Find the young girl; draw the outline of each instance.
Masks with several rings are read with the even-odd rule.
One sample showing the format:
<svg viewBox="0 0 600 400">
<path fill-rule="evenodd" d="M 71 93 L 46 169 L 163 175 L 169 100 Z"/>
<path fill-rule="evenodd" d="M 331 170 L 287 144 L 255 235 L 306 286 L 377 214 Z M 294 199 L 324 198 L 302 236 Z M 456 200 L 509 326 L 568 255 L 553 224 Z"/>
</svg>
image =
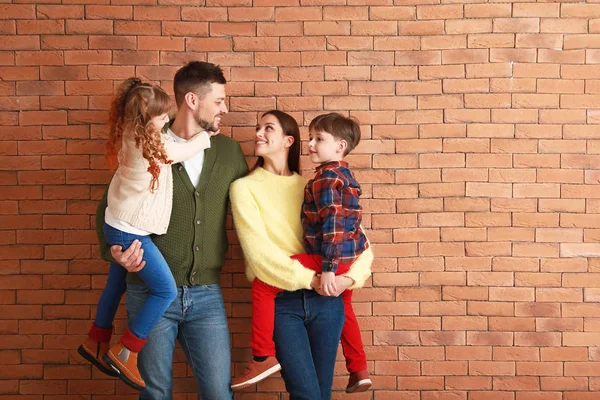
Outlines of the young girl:
<svg viewBox="0 0 600 400">
<path fill-rule="evenodd" d="M 164 258 L 150 238 L 150 234 L 163 234 L 167 232 L 172 206 L 172 170 L 169 164 L 181 162 L 210 147 L 210 137 L 215 133 L 201 132 L 185 143 L 176 143 L 167 135 L 162 133 L 163 126 L 167 123 L 170 106 L 169 96 L 159 87 L 144 83 L 136 78 L 128 78 L 119 88 L 110 110 L 110 128 L 106 157 L 111 167 L 119 165 L 108 189 L 104 229 L 105 239 L 112 245 L 119 245 L 126 250 L 135 239 L 139 241 L 143 250 L 145 265 L 138 273 L 148 287 L 150 295 L 118 344 L 109 348 L 113 320 L 122 296 L 126 288 L 126 270 L 117 263 L 111 263 L 107 284 L 99 300 L 95 322 L 91 328 L 87 339 L 78 349 L 79 354 L 106 374 L 120 377 L 125 383 L 140 391 L 146 386 L 137 369 L 137 355 L 145 344 L 147 335 L 177 295 L 177 290 L 174 279 Z"/>
</svg>

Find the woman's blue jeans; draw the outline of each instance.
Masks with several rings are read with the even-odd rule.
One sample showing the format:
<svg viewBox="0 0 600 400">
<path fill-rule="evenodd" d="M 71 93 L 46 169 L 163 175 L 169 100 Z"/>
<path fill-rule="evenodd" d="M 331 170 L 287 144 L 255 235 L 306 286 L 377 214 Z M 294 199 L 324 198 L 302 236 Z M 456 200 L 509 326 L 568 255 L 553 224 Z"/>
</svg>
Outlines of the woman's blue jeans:
<svg viewBox="0 0 600 400">
<path fill-rule="evenodd" d="M 275 340 L 277 357 L 282 367 L 282 375 L 291 400 L 330 400 L 333 381 L 335 362 L 342 329 L 344 322 L 344 306 L 342 297 L 331 297 L 321 296 L 313 290 L 301 290 L 293 292 L 284 292 L 278 295 L 276 299 L 274 342 Z"/>
<path fill-rule="evenodd" d="M 104 223 L 104 232 L 105 238 L 110 245 L 120 245 L 125 251 L 135 239 L 139 240 L 144 251 L 143 258 L 146 262 L 145 267 L 137 273 L 149 289 L 149 295 L 135 318 L 129 326 L 129 330 L 140 339 L 146 339 L 149 332 L 177 296 L 177 288 L 172 274 L 164 258 L 149 236 L 142 236 L 124 232 Z M 107 282 L 99 301 L 95 322 L 96 326 L 102 328 L 111 328 L 116 311 L 126 288 L 126 269 L 116 263 L 111 263 Z"/>
</svg>

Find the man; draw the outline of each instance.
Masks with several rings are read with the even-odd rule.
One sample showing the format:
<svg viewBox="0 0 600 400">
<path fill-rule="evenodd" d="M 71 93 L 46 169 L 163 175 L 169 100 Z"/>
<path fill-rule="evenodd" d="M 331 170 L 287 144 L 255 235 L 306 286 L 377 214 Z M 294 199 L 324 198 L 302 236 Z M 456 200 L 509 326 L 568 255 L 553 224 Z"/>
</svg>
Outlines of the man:
<svg viewBox="0 0 600 400">
<path fill-rule="evenodd" d="M 172 398 L 172 361 L 175 339 L 179 340 L 195 376 L 198 388 L 198 398 L 208 400 L 231 400 L 230 381 L 230 347 L 227 320 L 219 283 L 221 269 L 228 246 L 225 227 L 230 183 L 247 173 L 248 169 L 239 144 L 234 140 L 222 135 L 212 136 L 210 148 L 186 161 L 173 165 L 173 208 L 167 234 L 152 237 L 154 242 L 166 260 L 176 281 L 179 294 L 149 334 L 147 343 L 139 355 L 138 366 L 146 385 L 139 398 L 145 400 L 168 400 Z M 174 78 L 174 90 L 178 111 L 167 132 L 175 141 L 184 142 L 202 130 L 219 131 L 222 116 L 228 112 L 225 102 L 225 80 L 222 70 L 216 65 L 204 62 L 191 62 L 179 69 Z M 108 261 L 116 261 L 128 270 L 126 306 L 129 320 L 134 318 L 148 296 L 148 289 L 135 273 L 144 267 L 143 252 L 138 241 L 124 251 L 120 246 L 108 246 L 102 231 L 106 202 L 106 194 L 97 209 L 96 224 L 103 258 Z"/>
</svg>

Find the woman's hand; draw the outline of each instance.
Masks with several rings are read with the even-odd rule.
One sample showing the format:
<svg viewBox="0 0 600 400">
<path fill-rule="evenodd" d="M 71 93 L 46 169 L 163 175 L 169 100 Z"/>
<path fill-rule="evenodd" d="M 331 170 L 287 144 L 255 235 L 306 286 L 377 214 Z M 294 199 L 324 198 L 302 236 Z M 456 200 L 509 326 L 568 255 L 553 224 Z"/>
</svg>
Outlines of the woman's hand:
<svg viewBox="0 0 600 400">
<path fill-rule="evenodd" d="M 323 272 L 321 275 L 321 285 L 320 290 L 325 293 L 326 296 L 334 296 L 337 290 L 336 279 L 334 272 Z"/>
<path fill-rule="evenodd" d="M 126 251 L 122 251 L 122 246 L 117 245 L 111 246 L 111 254 L 115 261 L 125 268 L 129 272 L 138 272 L 143 269 L 146 263 L 143 259 L 143 253 L 144 251 L 141 247 L 141 243 L 139 240 L 135 240 Z"/>
<path fill-rule="evenodd" d="M 338 296 L 347 289 L 354 284 L 354 280 L 351 278 L 347 276 L 341 275 L 335 277 L 336 288 L 336 292 L 333 295 L 337 297 Z"/>
<path fill-rule="evenodd" d="M 335 276 L 335 280 L 336 290 L 332 294 L 328 294 L 323 290 L 323 286 L 321 283 L 321 277 L 316 274 L 311 282 L 311 287 L 313 287 L 316 292 L 322 296 L 338 296 L 347 289 L 354 284 L 354 280 L 352 278 L 343 275 Z"/>
<path fill-rule="evenodd" d="M 321 286 L 320 277 L 319 275 L 315 274 L 312 279 L 310 285 L 312 288 L 318 292 Z"/>
</svg>

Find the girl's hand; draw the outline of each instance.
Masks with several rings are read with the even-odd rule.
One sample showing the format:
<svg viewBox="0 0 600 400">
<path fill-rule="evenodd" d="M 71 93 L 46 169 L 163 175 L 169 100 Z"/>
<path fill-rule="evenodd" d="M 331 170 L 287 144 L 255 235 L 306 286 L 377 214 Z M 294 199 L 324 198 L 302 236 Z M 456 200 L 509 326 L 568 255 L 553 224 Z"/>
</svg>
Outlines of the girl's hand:
<svg viewBox="0 0 600 400">
<path fill-rule="evenodd" d="M 334 272 L 323 272 L 321 275 L 321 289 L 325 294 L 327 296 L 334 296 L 337 291 L 336 278 Z"/>
</svg>

